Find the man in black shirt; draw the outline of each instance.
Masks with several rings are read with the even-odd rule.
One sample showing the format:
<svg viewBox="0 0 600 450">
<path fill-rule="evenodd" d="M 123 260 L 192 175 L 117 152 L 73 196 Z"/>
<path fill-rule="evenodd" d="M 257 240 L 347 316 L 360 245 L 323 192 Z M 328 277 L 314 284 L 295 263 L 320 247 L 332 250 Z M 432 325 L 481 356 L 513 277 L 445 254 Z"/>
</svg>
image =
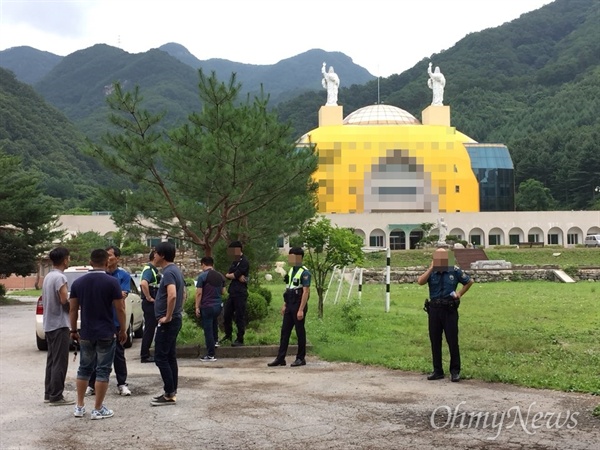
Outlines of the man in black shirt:
<svg viewBox="0 0 600 450">
<path fill-rule="evenodd" d="M 234 315 L 237 328 L 237 337 L 231 346 L 242 346 L 244 343 L 246 312 L 246 307 L 248 295 L 247 285 L 249 272 L 249 265 L 248 261 L 242 252 L 242 244 L 238 241 L 234 241 L 229 244 L 228 249 L 228 254 L 233 261 L 225 277 L 231 281 L 227 291 L 229 295 L 224 307 L 224 322 L 225 336 L 223 341 L 232 339 L 233 326 L 232 326 Z"/>
</svg>

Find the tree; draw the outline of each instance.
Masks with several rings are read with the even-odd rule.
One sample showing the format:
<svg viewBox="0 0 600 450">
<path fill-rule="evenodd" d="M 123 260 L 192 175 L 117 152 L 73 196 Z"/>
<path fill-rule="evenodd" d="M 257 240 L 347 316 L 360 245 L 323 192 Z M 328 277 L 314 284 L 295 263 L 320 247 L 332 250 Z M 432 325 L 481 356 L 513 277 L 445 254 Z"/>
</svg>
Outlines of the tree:
<svg viewBox="0 0 600 450">
<path fill-rule="evenodd" d="M 53 241 L 61 236 L 61 232 L 57 231 L 57 208 L 55 200 L 43 194 L 39 186 L 39 174 L 32 171 L 23 170 L 20 158 L 9 156 L 0 150 L 0 209 L 0 260 L 0 274 L 8 276 L 14 274 L 25 276 L 37 271 L 36 260 L 39 254 L 49 249 Z"/>
<path fill-rule="evenodd" d="M 125 228 L 134 224 L 148 234 L 166 235 L 199 245 L 208 256 L 218 241 L 236 239 L 246 242 L 256 238 L 267 238 L 275 242 L 278 235 L 294 232 L 303 221 L 314 215 L 316 186 L 311 177 L 317 166 L 317 156 L 312 147 L 298 147 L 290 137 L 290 126 L 279 123 L 275 115 L 267 111 L 268 98 L 259 97 L 237 105 L 237 98 L 241 88 L 233 74 L 227 84 L 218 81 L 214 72 L 207 78 L 200 69 L 199 97 L 203 104 L 201 112 L 189 114 L 187 123 L 176 129 L 160 130 L 162 115 L 154 115 L 140 107 L 142 100 L 138 89 L 126 93 L 118 83 L 108 100 L 112 111 L 110 122 L 121 129 L 121 134 L 106 134 L 104 141 L 107 146 L 90 144 L 89 151 L 132 186 L 126 189 L 115 189 L 112 194 L 116 207 L 113 217 L 118 226 Z"/>
<path fill-rule="evenodd" d="M 100 248 L 102 249 L 106 248 L 109 244 L 106 238 L 96 231 L 87 231 L 89 232 L 78 233 L 66 240 L 64 244 L 70 251 L 71 265 L 88 265 L 90 262 L 90 257 L 92 250 Z"/>
<path fill-rule="evenodd" d="M 520 184 L 518 190 L 516 197 L 517 210 L 524 211 L 548 211 L 554 209 L 555 201 L 552 196 L 549 189 L 544 186 L 541 182 L 534 179 L 528 179 Z"/>
<path fill-rule="evenodd" d="M 362 245 L 362 238 L 354 233 L 351 229 L 337 227 L 332 225 L 329 219 L 322 217 L 309 219 L 300 229 L 299 238 L 304 244 L 307 250 L 304 260 L 306 266 L 311 271 L 313 282 L 318 295 L 318 317 L 323 318 L 323 300 L 326 288 L 325 283 L 328 277 L 336 266 L 343 266 L 362 263 L 363 258 Z"/>
</svg>

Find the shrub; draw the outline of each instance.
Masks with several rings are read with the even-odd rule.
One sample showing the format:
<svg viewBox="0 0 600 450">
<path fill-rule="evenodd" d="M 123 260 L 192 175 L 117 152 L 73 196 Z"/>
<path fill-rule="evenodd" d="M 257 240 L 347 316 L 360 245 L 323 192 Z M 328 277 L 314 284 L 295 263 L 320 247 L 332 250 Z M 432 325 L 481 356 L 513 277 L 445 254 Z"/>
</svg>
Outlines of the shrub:
<svg viewBox="0 0 600 450">
<path fill-rule="evenodd" d="M 360 311 L 360 306 L 357 300 L 353 300 L 343 304 L 341 310 L 341 317 L 344 331 L 350 334 L 354 334 L 356 332 L 359 323 L 362 318 Z"/>
<path fill-rule="evenodd" d="M 201 326 L 201 322 L 200 318 L 197 318 L 195 314 L 195 297 L 193 296 L 188 295 L 188 299 L 184 302 L 184 306 L 183 309 L 185 314 L 190 318 L 195 321 L 195 323 L 199 326 Z"/>
<path fill-rule="evenodd" d="M 261 286 L 256 286 L 251 290 L 263 296 L 266 301 L 267 305 L 270 306 L 272 301 L 272 292 L 268 288 Z"/>
<path fill-rule="evenodd" d="M 0 284 L 0 298 L 5 297 L 6 295 L 6 289 L 4 285 L 2 284 Z"/>
<path fill-rule="evenodd" d="M 249 292 L 248 295 L 246 317 L 246 321 L 247 323 L 258 320 L 264 319 L 268 314 L 268 308 L 267 301 L 264 296 L 257 292 Z M 195 314 L 195 297 L 189 294 L 187 299 L 184 304 L 184 313 L 196 323 L 200 327 L 202 326 L 201 322 L 201 318 L 197 318 Z M 227 294 L 222 297 L 223 304 L 227 299 Z"/>
<path fill-rule="evenodd" d="M 250 322 L 264 319 L 268 314 L 268 308 L 267 301 L 264 296 L 256 292 L 248 292 L 247 309 L 247 322 Z"/>
</svg>

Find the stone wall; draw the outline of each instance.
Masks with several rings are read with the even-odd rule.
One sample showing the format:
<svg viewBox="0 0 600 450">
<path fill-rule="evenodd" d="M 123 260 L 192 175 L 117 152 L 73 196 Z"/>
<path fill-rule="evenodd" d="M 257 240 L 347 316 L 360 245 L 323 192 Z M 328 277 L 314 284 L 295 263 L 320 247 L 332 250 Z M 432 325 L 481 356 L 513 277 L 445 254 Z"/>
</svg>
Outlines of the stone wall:
<svg viewBox="0 0 600 450">
<path fill-rule="evenodd" d="M 541 268 L 523 267 L 516 266 L 509 270 L 470 270 L 466 271 L 477 282 L 518 281 L 559 281 L 553 271 L 559 268 L 556 266 L 546 266 Z M 416 283 L 418 277 L 428 268 L 424 267 L 414 267 L 400 270 L 392 268 L 390 272 L 390 281 L 395 284 Z M 365 269 L 363 272 L 363 283 L 368 284 L 380 284 L 385 283 L 385 275 L 386 271 L 383 267 L 382 269 Z M 596 281 L 600 282 L 600 269 L 596 268 L 582 269 L 577 270 L 576 275 L 571 277 L 577 281 Z"/>
</svg>

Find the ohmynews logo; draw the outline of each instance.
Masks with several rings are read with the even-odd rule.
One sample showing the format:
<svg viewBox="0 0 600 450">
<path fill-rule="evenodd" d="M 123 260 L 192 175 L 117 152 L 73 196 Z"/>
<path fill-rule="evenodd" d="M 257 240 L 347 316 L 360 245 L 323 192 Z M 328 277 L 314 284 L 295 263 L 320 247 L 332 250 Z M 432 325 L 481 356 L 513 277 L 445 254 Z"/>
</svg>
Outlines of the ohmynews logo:
<svg viewBox="0 0 600 450">
<path fill-rule="evenodd" d="M 435 429 L 453 428 L 464 429 L 488 429 L 495 431 L 495 435 L 486 439 L 491 440 L 496 440 L 503 430 L 508 430 L 519 426 L 527 435 L 535 435 L 538 430 L 574 429 L 577 425 L 577 417 L 580 412 L 545 412 L 539 411 L 534 413 L 532 410 L 536 402 L 531 403 L 525 415 L 522 411 L 520 406 L 514 406 L 506 411 L 494 412 L 487 412 L 483 411 L 473 412 L 461 411 L 461 407 L 467 403 L 463 400 L 454 409 L 446 405 L 439 406 L 432 413 L 430 419 L 431 427 Z"/>
</svg>

